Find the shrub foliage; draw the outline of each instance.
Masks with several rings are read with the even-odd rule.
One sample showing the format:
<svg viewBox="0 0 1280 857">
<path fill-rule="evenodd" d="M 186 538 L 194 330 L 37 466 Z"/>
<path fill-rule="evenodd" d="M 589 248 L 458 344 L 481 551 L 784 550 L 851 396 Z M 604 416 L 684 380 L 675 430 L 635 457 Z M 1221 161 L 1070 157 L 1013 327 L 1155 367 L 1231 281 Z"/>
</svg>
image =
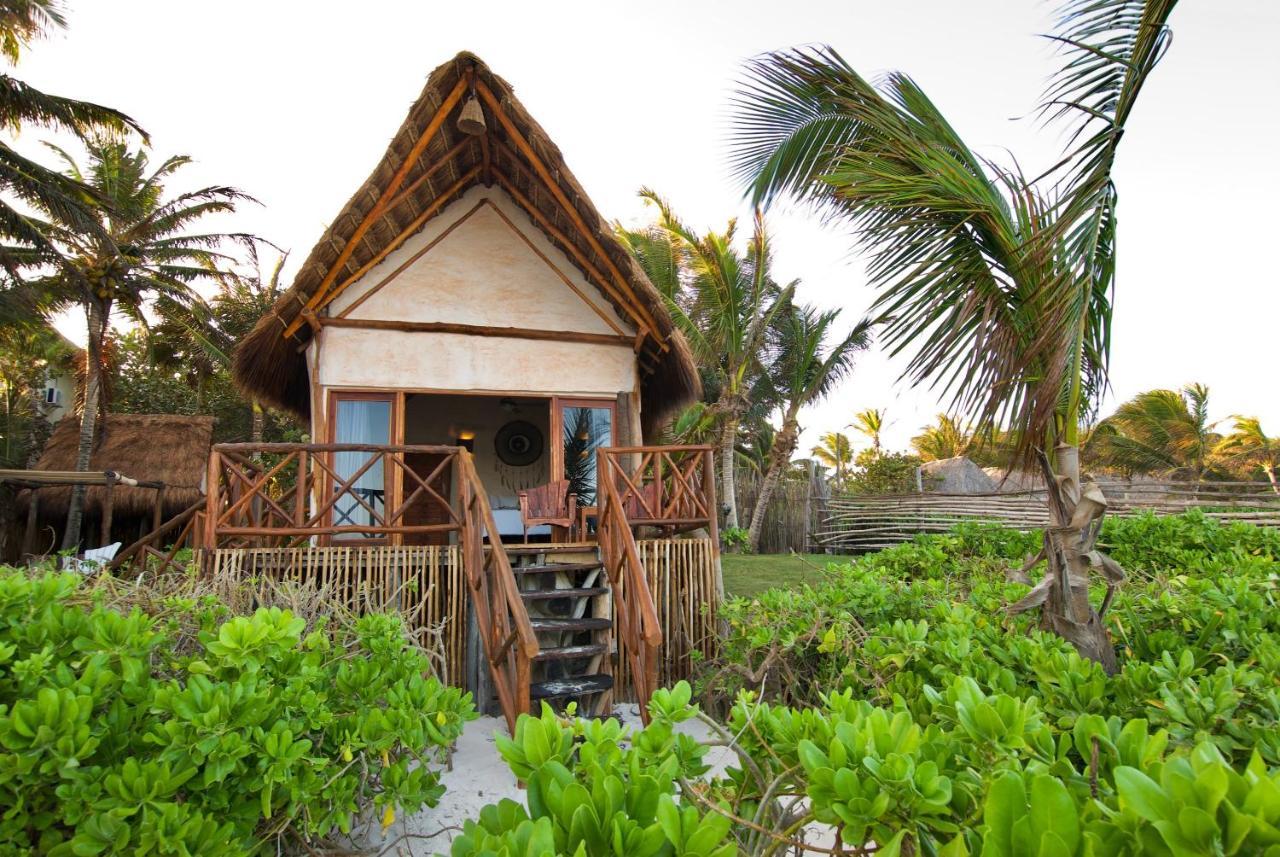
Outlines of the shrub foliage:
<svg viewBox="0 0 1280 857">
<path fill-rule="evenodd" d="M 251 854 L 347 831 L 362 814 L 373 813 L 389 825 L 397 808 L 409 811 L 437 802 L 444 791 L 433 763 L 441 760 L 474 712 L 469 697 L 430 678 L 427 655 L 409 646 L 399 617 L 375 614 L 331 623 L 323 618 L 313 624 L 279 607 L 259 609 L 251 615 L 231 616 L 221 600 L 194 592 L 150 599 L 148 609 L 117 609 L 106 603 L 119 583 L 85 584 L 77 575 L 0 570 L 0 854 Z"/>
</svg>

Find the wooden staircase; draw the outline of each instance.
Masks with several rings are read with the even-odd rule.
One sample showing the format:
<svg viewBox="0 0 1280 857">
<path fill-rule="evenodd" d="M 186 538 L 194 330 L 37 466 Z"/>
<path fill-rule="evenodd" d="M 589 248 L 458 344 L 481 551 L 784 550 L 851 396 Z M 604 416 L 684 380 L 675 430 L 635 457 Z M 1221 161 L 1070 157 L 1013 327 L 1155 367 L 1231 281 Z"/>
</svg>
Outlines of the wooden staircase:
<svg viewBox="0 0 1280 857">
<path fill-rule="evenodd" d="M 577 701 L 577 712 L 585 717 L 609 714 L 614 683 L 612 659 L 614 649 L 612 593 L 595 545 L 518 545 L 504 548 L 540 647 L 531 664 L 530 703 L 536 707 L 543 699 L 558 707 Z"/>
</svg>

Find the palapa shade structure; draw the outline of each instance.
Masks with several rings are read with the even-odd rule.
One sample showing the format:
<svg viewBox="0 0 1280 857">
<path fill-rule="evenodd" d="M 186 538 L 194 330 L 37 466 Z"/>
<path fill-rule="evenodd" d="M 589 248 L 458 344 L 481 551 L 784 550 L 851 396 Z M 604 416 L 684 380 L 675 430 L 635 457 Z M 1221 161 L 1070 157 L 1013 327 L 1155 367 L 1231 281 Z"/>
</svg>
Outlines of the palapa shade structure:
<svg viewBox="0 0 1280 857">
<path fill-rule="evenodd" d="M 213 434 L 213 416 L 110 414 L 103 419 L 98 443 L 91 456 L 90 471 L 114 471 L 135 480 L 164 483 L 162 516 L 167 518 L 180 513 L 203 496 L 203 486 Z M 69 415 L 57 424 L 34 470 L 41 471 L 74 471 L 79 439 L 79 418 Z M 156 489 L 118 485 L 112 489 L 113 517 L 124 526 L 141 516 L 150 522 L 157 495 Z M 69 484 L 39 488 L 38 512 L 41 520 L 60 528 L 69 508 L 72 488 Z M 101 517 L 105 490 L 101 485 L 86 488 L 85 519 Z M 32 491 L 28 488 L 18 496 L 19 516 L 25 516 Z"/>
<path fill-rule="evenodd" d="M 248 396 L 309 419 L 311 393 L 304 351 L 330 302 L 375 266 L 476 183 L 499 186 L 622 315 L 635 325 L 642 372 L 642 412 L 647 433 L 700 394 L 696 365 L 686 342 L 674 326 L 663 299 L 593 205 L 564 162 L 559 149 L 515 97 L 511 86 L 476 56 L 465 51 L 434 70 L 380 162 L 311 251 L 290 288 L 236 349 L 233 372 L 237 382 Z M 465 134 L 457 125 L 466 104 Z M 483 127 L 474 117 L 477 103 L 483 116 Z"/>
</svg>

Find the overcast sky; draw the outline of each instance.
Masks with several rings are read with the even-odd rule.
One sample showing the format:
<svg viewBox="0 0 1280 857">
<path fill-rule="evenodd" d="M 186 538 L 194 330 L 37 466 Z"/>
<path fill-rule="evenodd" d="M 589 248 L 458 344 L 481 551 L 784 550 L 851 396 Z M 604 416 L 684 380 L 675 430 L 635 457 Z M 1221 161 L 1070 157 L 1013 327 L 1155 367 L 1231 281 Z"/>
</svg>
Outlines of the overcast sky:
<svg viewBox="0 0 1280 857">
<path fill-rule="evenodd" d="M 803 43 L 828 42 L 866 76 L 897 68 L 914 76 L 978 153 L 999 159 L 1011 152 L 1031 171 L 1056 156 L 1062 141 L 1026 118 L 1055 62 L 1051 46 L 1034 35 L 1049 30 L 1053 5 L 1030 0 L 850 0 L 846 2 L 438 3 L 145 2 L 68 0 L 69 31 L 34 46 L 17 75 L 50 92 L 107 103 L 131 114 L 150 132 L 157 157 L 186 152 L 198 161 L 179 178 L 190 185 L 233 184 L 263 201 L 223 226 L 255 232 L 293 251 L 288 277 L 376 162 L 433 68 L 464 48 L 476 52 L 514 86 L 520 99 L 560 146 L 568 163 L 606 217 L 637 225 L 650 217 L 635 192 L 647 184 L 668 197 L 685 220 L 703 229 L 750 216 L 726 167 L 727 104 L 745 57 Z M 1277 156 L 1280 4 L 1277 0 L 1188 0 L 1175 12 L 1173 48 L 1148 85 L 1122 146 L 1119 164 L 1120 228 L 1111 402 L 1147 389 L 1200 381 L 1211 386 L 1213 415 L 1258 414 L 1271 435 L 1280 433 L 1276 338 L 1280 307 L 1277 267 L 1265 256 L 1276 237 L 1275 200 L 1280 199 L 1280 160 Z M 850 238 L 798 213 L 771 211 L 778 279 L 802 278 L 801 297 L 822 306 L 840 307 L 851 325 L 873 298 Z M 896 381 L 901 367 L 873 352 L 829 401 L 805 413 L 804 451 L 821 431 L 843 428 L 862 407 L 889 408 L 889 446 L 901 447 L 939 409 L 935 396 Z M 28 131 L 18 145 L 34 152 L 43 133 Z"/>
</svg>

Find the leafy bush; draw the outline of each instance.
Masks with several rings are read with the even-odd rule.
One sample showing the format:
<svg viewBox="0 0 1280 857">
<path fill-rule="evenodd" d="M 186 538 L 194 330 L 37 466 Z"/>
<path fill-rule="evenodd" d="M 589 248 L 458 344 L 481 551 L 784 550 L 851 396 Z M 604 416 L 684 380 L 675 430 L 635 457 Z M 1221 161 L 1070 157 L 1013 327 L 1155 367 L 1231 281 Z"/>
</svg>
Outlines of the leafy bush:
<svg viewBox="0 0 1280 857">
<path fill-rule="evenodd" d="M 731 857 L 738 852 L 727 836 L 732 822 L 725 816 L 700 812 L 697 806 L 675 800 L 678 782 L 705 773 L 707 747 L 674 730 L 675 724 L 694 716 L 687 682 L 671 691 L 660 690 L 651 698 L 652 724 L 632 735 L 615 720 L 561 719 L 544 703 L 541 718 L 521 715 L 513 739 L 497 737 L 498 749 L 517 777 L 527 784 L 527 807 L 507 799 L 484 808 L 476 821 L 468 821 L 452 846 L 452 857 L 516 857 L 549 855 L 655 857 Z"/>
<path fill-rule="evenodd" d="M 889 494 L 908 493 L 916 491 L 916 472 L 922 463 L 920 458 L 911 454 L 886 452 L 870 448 L 859 453 L 856 460 L 856 468 L 851 477 L 848 491 L 858 494 Z"/>
<path fill-rule="evenodd" d="M 107 607 L 122 583 L 84 583 L 77 575 L 0 570 L 0 853 L 99 854 L 250 854 L 276 850 L 281 841 L 314 840 L 350 827 L 369 810 L 389 824 L 398 808 L 409 811 L 437 803 L 444 789 L 430 763 L 440 761 L 474 713 L 470 698 L 430 677 L 426 654 L 407 645 L 404 627 L 395 615 L 372 615 L 331 623 L 322 618 L 308 632 L 306 620 L 276 606 L 233 618 L 220 600 L 208 594 L 140 597 L 152 611 Z"/>
<path fill-rule="evenodd" d="M 1143 718 L 1187 750 L 1207 741 L 1235 765 L 1247 763 L 1255 747 L 1268 765 L 1280 764 L 1280 616 L 1276 586 L 1280 575 L 1280 532 L 1241 524 L 1224 526 L 1193 512 L 1179 517 L 1108 520 L 1102 537 L 1111 553 L 1131 572 L 1107 618 L 1120 655 L 1121 671 L 1111 678 L 1058 637 L 1038 630 L 1033 616 L 1008 617 L 1003 609 L 1026 589 L 1005 582 L 1005 571 L 1038 546 L 1039 535 L 977 524 L 866 556 L 830 571 L 828 583 L 795 591 L 773 591 L 727 604 L 720 614 L 729 627 L 719 659 L 706 667 L 701 686 L 707 698 L 730 698 L 740 689 L 762 689 L 766 698 L 792 703 L 820 704 L 823 692 L 850 687 L 869 700 L 890 706 L 897 700 L 917 716 L 926 708 L 925 686 L 947 686 L 960 677 L 971 678 L 986 692 L 1036 700 L 1044 716 L 1058 728 L 1070 729 L 1084 716 Z"/>
</svg>

